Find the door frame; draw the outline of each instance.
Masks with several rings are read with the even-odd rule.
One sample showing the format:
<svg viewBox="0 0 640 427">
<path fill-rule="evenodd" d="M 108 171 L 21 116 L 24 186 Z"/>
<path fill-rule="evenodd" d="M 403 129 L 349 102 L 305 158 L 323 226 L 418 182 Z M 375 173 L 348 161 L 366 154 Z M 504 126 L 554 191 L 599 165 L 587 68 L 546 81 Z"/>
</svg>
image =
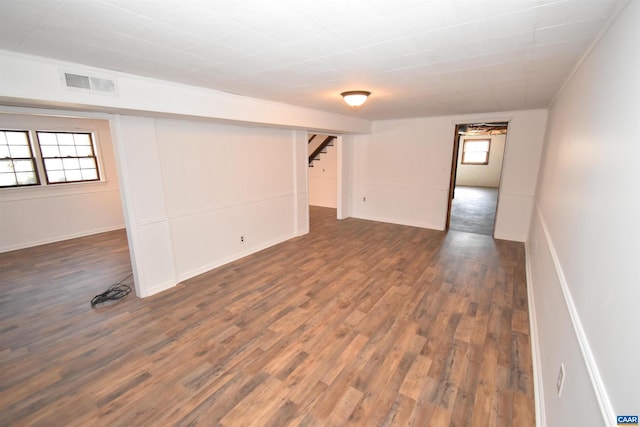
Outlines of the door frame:
<svg viewBox="0 0 640 427">
<path fill-rule="evenodd" d="M 461 124 L 455 124 L 454 135 L 453 149 L 452 158 L 452 164 L 451 168 L 448 201 L 446 220 L 445 227 L 445 231 L 449 230 L 450 225 L 452 202 L 454 197 L 455 189 L 455 183 L 457 175 L 457 168 L 459 148 L 459 142 L 460 140 L 459 131 Z"/>
</svg>

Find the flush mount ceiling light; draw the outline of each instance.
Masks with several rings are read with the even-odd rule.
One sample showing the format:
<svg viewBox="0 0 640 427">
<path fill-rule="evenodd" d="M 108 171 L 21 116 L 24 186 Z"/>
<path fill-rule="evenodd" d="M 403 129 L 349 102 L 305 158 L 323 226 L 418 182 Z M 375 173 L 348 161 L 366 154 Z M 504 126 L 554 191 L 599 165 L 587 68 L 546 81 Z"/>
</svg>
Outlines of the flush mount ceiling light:
<svg viewBox="0 0 640 427">
<path fill-rule="evenodd" d="M 364 103 L 371 94 L 371 92 L 357 90 L 359 91 L 349 91 L 341 93 L 341 95 L 347 104 L 352 107 L 358 107 L 364 104 Z"/>
</svg>

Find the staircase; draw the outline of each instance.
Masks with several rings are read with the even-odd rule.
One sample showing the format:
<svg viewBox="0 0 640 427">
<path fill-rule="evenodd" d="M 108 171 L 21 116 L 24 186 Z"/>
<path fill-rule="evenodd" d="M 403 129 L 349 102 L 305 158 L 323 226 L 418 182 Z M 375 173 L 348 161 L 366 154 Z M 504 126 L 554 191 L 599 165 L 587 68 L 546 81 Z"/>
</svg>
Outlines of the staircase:
<svg viewBox="0 0 640 427">
<path fill-rule="evenodd" d="M 319 159 L 320 154 L 327 153 L 326 148 L 334 145 L 333 141 L 337 138 L 334 136 L 327 136 L 312 152 L 309 156 L 308 163 L 309 167 L 313 167 L 313 162 Z M 318 135 L 314 134 L 309 137 L 308 144 L 311 144 L 314 139 Z"/>
</svg>

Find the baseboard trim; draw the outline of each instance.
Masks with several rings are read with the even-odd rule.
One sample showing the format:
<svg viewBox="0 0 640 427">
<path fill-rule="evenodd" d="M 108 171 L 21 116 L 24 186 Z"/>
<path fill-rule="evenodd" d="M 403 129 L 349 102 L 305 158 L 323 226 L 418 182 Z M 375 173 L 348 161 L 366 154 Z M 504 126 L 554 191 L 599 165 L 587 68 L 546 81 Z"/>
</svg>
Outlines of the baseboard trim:
<svg viewBox="0 0 640 427">
<path fill-rule="evenodd" d="M 511 241 L 520 242 L 526 242 L 526 238 L 524 238 L 521 236 L 516 237 L 516 236 L 501 234 L 497 233 L 499 234 L 494 234 L 494 239 Z"/>
<path fill-rule="evenodd" d="M 432 224 L 408 221 L 397 219 L 372 216 L 361 216 L 352 214 L 350 217 L 358 219 L 380 222 L 393 224 L 407 226 L 429 229 L 439 231 L 444 231 L 443 226 L 437 226 Z"/>
<path fill-rule="evenodd" d="M 77 238 L 84 237 L 96 234 L 123 229 L 125 228 L 124 223 L 115 226 L 111 226 L 75 233 L 68 234 L 35 241 L 22 243 L 15 245 L 0 248 L 0 253 L 8 252 L 47 244 L 54 243 Z"/>
<path fill-rule="evenodd" d="M 540 209 L 536 208 L 537 213 L 550 255 L 552 259 L 565 301 L 572 323 L 585 363 L 604 422 L 606 426 L 615 427 L 614 421 L 616 418 L 611 402 L 594 357 L 589 345 L 588 340 L 575 305 L 564 273 L 545 221 Z"/>
<path fill-rule="evenodd" d="M 260 245 L 255 246 L 246 251 L 240 252 L 205 265 L 201 267 L 188 271 L 178 275 L 178 282 L 182 282 L 227 264 L 278 244 L 299 236 L 300 235 L 294 233 L 280 238 L 269 241 Z"/>
<path fill-rule="evenodd" d="M 543 381 L 540 348 L 539 344 L 537 322 L 535 304 L 533 290 L 533 279 L 531 265 L 530 251 L 528 241 L 525 244 L 525 262 L 527 289 L 529 318 L 532 359 L 534 390 L 535 416 L 536 420 L 536 427 L 547 427 L 543 388 Z"/>
</svg>

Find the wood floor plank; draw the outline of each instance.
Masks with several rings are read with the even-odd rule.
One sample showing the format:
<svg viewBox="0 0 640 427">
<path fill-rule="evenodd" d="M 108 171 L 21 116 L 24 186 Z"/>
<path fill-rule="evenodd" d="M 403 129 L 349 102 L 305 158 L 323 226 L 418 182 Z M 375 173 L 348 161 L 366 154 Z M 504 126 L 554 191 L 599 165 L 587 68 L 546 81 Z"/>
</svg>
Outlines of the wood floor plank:
<svg viewBox="0 0 640 427">
<path fill-rule="evenodd" d="M 336 220 L 334 209 L 310 207 L 311 232 L 193 278 L 160 294 L 142 300 L 133 296 L 92 308 L 89 300 L 120 279 L 132 285 L 126 234 L 121 230 L 0 254 L 0 424 L 14 426 L 111 426 L 150 425 L 183 426 L 488 426 L 535 426 L 530 340 L 523 244 L 460 232 L 443 232 L 355 219 Z"/>
</svg>

